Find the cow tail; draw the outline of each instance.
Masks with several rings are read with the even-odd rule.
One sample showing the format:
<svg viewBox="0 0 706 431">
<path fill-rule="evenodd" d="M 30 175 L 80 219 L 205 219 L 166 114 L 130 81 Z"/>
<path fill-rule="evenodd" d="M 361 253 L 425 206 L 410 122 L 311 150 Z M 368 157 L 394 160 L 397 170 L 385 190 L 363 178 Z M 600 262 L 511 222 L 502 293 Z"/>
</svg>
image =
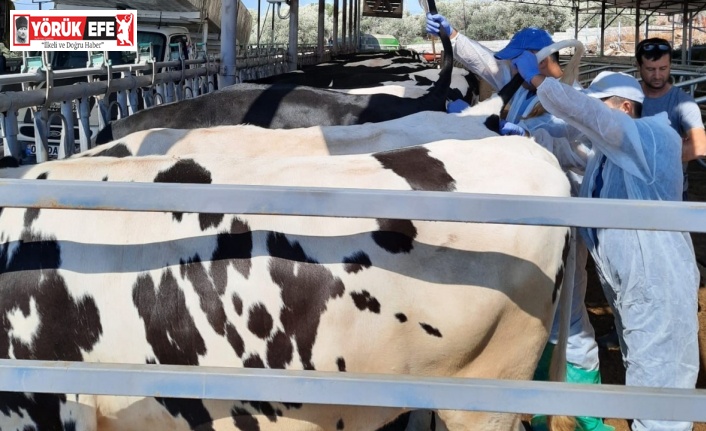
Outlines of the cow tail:
<svg viewBox="0 0 706 431">
<path fill-rule="evenodd" d="M 422 110 L 431 110 L 446 111 L 446 103 L 451 83 L 454 64 L 453 47 L 450 40 L 450 35 L 442 28 L 439 29 L 439 37 L 444 51 L 442 67 L 439 72 L 439 78 L 434 84 L 431 90 L 424 96 L 418 99 L 422 107 L 426 107 Z M 420 4 L 425 11 L 434 14 L 438 14 L 435 0 L 426 0 L 426 2 L 420 0 Z"/>
<path fill-rule="evenodd" d="M 567 243 L 568 253 L 563 253 L 562 269 L 563 275 L 559 297 L 559 303 L 558 307 L 559 315 L 559 331 L 557 345 L 554 349 L 550 366 L 549 373 L 551 381 L 560 382 L 566 382 L 566 370 L 567 366 L 566 353 L 568 341 L 571 308 L 574 280 L 574 269 L 576 261 L 575 257 L 576 241 L 575 235 L 577 234 L 575 228 L 571 228 L 568 234 Z M 546 419 L 549 430 L 554 431 L 573 431 L 576 426 L 575 418 L 570 416 L 550 416 Z"/>
</svg>

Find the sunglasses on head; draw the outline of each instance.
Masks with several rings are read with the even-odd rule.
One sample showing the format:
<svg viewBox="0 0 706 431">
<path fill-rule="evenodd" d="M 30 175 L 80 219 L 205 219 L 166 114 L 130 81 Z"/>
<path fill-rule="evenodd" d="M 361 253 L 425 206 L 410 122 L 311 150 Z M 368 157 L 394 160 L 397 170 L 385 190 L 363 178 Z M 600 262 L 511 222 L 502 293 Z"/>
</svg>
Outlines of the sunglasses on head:
<svg viewBox="0 0 706 431">
<path fill-rule="evenodd" d="M 640 51 L 649 52 L 650 52 L 656 49 L 660 51 L 662 51 L 666 52 L 671 50 L 670 46 L 663 43 L 645 43 L 640 49 Z"/>
</svg>

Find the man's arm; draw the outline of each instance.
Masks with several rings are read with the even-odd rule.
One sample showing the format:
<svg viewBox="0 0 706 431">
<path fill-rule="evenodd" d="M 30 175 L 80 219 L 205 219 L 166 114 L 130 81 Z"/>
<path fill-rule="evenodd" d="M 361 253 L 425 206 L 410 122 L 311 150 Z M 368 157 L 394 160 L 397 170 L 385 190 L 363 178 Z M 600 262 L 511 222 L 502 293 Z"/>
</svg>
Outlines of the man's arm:
<svg viewBox="0 0 706 431">
<path fill-rule="evenodd" d="M 454 47 L 454 58 L 466 66 L 471 71 L 487 82 L 497 91 L 510 81 L 513 76 L 511 62 L 504 60 L 498 60 L 494 57 L 494 53 L 489 49 L 460 33 L 456 33 L 455 37 L 452 40 Z"/>
<path fill-rule="evenodd" d="M 682 142 L 682 161 L 687 162 L 699 158 L 706 157 L 706 131 L 702 128 L 697 127 L 686 131 L 685 135 Z"/>
</svg>

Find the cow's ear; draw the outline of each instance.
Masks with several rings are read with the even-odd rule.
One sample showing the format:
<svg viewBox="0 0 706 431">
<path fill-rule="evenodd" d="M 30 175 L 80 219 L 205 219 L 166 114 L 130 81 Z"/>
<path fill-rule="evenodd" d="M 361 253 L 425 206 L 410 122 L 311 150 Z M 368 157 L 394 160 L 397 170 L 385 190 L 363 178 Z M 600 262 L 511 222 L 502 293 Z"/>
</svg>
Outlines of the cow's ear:
<svg viewBox="0 0 706 431">
<path fill-rule="evenodd" d="M 14 168 L 19 167 L 19 161 L 15 158 L 11 156 L 5 156 L 1 158 L 0 159 L 0 169 L 5 168 Z"/>
</svg>

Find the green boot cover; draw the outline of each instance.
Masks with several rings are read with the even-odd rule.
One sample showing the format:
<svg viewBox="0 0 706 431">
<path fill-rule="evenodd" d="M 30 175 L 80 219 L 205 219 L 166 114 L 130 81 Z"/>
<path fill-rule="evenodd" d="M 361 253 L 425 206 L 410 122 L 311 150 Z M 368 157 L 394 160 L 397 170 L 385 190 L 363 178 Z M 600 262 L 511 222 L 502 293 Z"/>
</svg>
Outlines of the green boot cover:
<svg viewBox="0 0 706 431">
<path fill-rule="evenodd" d="M 567 363 L 566 383 L 589 384 L 600 384 L 601 382 L 600 374 L 599 370 L 590 371 L 574 365 L 570 363 Z M 577 424 L 576 431 L 614 431 L 615 428 L 609 425 L 604 424 L 601 418 L 580 416 L 576 417 Z"/>
<path fill-rule="evenodd" d="M 567 362 L 566 382 L 570 383 L 585 384 L 600 384 L 601 380 L 599 370 L 589 371 Z M 534 380 L 539 381 L 549 381 L 549 371 L 552 355 L 555 345 L 548 342 L 543 352 L 534 375 Z M 587 417 L 580 416 L 575 418 L 577 425 L 575 431 L 614 431 L 614 427 L 604 424 L 601 418 Z M 530 423 L 533 431 L 548 431 L 547 418 L 545 415 L 536 415 L 531 418 Z"/>
<path fill-rule="evenodd" d="M 551 360 L 555 345 L 551 343 L 547 343 L 542 353 L 533 377 L 533 381 L 549 381 L 549 373 Z"/>
<path fill-rule="evenodd" d="M 551 360 L 555 345 L 551 343 L 547 343 L 543 351 L 534 374 L 533 380 L 538 381 L 549 381 L 549 373 Z M 535 415 L 530 419 L 530 424 L 533 431 L 548 431 L 547 418 L 545 415 Z"/>
</svg>

